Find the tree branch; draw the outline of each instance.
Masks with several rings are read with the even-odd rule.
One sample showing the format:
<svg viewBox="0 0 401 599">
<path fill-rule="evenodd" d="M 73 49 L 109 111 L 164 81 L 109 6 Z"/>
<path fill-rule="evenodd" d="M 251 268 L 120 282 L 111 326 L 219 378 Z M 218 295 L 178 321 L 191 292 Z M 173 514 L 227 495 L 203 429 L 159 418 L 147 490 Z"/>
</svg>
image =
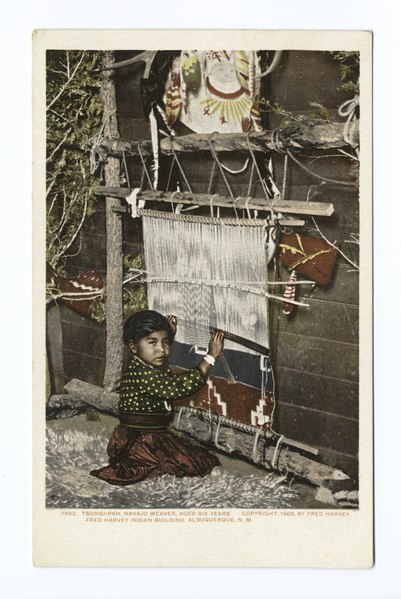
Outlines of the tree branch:
<svg viewBox="0 0 401 599">
<path fill-rule="evenodd" d="M 77 64 L 72 73 L 56 95 L 50 102 L 46 107 L 46 111 L 50 109 L 53 105 L 60 97 L 64 92 L 67 86 L 68 86 L 75 76 L 84 58 L 86 52 L 82 52 L 81 56 Z"/>
<path fill-rule="evenodd" d="M 65 142 L 72 130 L 72 128 L 70 128 L 67 132 L 62 140 L 46 160 L 46 163 L 50 161 L 57 152 L 59 149 Z"/>
<path fill-rule="evenodd" d="M 69 242 L 66 244 L 64 246 L 58 253 L 55 258 L 56 261 L 60 259 L 60 258 L 69 248 L 75 240 L 78 234 L 81 229 L 86 216 L 89 193 L 87 193 L 85 197 L 84 207 L 81 219 L 79 224 L 76 230 L 72 236 Z"/>
</svg>

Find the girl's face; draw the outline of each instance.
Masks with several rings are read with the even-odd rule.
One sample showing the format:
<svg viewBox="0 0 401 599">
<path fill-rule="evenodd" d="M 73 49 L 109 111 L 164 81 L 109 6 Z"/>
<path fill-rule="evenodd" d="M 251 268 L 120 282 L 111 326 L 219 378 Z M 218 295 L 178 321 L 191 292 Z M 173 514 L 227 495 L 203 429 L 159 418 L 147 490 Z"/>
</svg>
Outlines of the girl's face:
<svg viewBox="0 0 401 599">
<path fill-rule="evenodd" d="M 168 331 L 154 331 L 148 335 L 143 337 L 136 343 L 132 341 L 129 344 L 130 350 L 144 362 L 156 368 L 162 368 L 167 364 L 171 349 Z"/>
</svg>

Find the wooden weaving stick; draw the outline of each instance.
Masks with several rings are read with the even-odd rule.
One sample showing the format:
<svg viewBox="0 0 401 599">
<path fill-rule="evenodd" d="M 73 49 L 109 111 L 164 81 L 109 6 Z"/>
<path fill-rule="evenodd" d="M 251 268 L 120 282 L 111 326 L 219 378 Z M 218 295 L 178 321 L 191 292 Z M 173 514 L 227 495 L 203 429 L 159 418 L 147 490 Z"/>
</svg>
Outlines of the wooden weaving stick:
<svg viewBox="0 0 401 599">
<path fill-rule="evenodd" d="M 226 331 L 222 331 L 224 335 L 224 338 L 230 340 L 246 347 L 266 356 L 270 355 L 270 350 L 267 348 L 253 341 Z M 222 329 L 210 328 L 210 333 L 212 334 L 217 331 L 219 331 Z"/>
</svg>

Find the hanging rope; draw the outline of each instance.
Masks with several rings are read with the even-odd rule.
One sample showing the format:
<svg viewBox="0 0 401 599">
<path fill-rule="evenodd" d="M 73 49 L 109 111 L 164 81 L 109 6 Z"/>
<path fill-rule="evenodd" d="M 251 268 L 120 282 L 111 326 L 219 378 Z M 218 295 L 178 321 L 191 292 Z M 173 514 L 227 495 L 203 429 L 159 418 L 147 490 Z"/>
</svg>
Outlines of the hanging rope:
<svg viewBox="0 0 401 599">
<path fill-rule="evenodd" d="M 141 146 L 140 142 L 138 142 L 138 153 L 141 159 L 143 165 L 144 171 L 146 175 L 151 191 L 154 191 L 153 183 L 149 172 L 147 167 L 146 162 L 142 153 Z"/>
<path fill-rule="evenodd" d="M 223 169 L 231 174 L 235 174 L 234 175 L 242 173 L 247 169 L 249 162 L 249 158 L 247 158 L 244 164 L 244 166 L 237 170 L 232 169 L 228 167 L 225 165 L 220 161 L 220 163 Z"/>
<path fill-rule="evenodd" d="M 253 181 L 255 166 L 254 167 L 254 162 L 252 161 L 251 169 L 248 187 L 247 196 L 249 197 L 252 195 Z"/>
<path fill-rule="evenodd" d="M 212 140 L 208 138 L 208 145 L 209 145 L 212 156 L 219 169 L 230 196 L 231 197 L 234 204 L 234 210 L 237 217 L 238 219 L 238 215 L 235 206 L 235 197 L 224 171 L 213 146 Z"/>
<path fill-rule="evenodd" d="M 214 217 L 213 206 L 213 202 L 215 197 L 219 195 L 217 194 L 213 194 L 210 198 L 210 215 L 213 220 L 215 220 Z"/>
<path fill-rule="evenodd" d="M 280 453 L 280 448 L 283 441 L 284 437 L 282 434 L 277 441 L 273 457 L 271 464 L 272 469 L 277 469 L 278 465 L 278 461 Z"/>
<path fill-rule="evenodd" d="M 347 118 L 346 122 L 345 122 L 343 135 L 346 142 L 354 148 L 356 148 L 357 144 L 356 138 L 356 134 L 358 127 L 359 122 L 357 116 L 357 111 L 359 107 L 359 95 L 355 95 L 351 100 L 348 100 L 341 105 L 338 110 L 338 114 L 343 117 Z"/>
<path fill-rule="evenodd" d="M 269 204 L 270 207 L 272 203 L 272 197 L 271 197 L 265 181 L 262 176 L 254 153 L 251 147 L 249 137 L 249 133 L 246 138 L 247 140 L 248 148 L 252 158 L 253 162 L 253 164 L 258 175 L 260 183 L 261 183 L 262 189 Z"/>
<path fill-rule="evenodd" d="M 170 201 L 171 205 L 172 213 L 177 214 L 175 215 L 179 216 L 179 211 L 176 211 L 174 205 L 173 201 L 174 197 L 177 193 L 180 193 L 179 190 L 177 190 L 173 192 L 170 197 Z"/>
<path fill-rule="evenodd" d="M 175 160 L 179 168 L 184 180 L 188 190 L 191 195 L 193 201 L 195 202 L 195 200 L 193 192 L 188 180 L 186 176 L 182 166 L 173 147 L 173 145 L 171 142 L 171 150 L 173 154 Z"/>
<path fill-rule="evenodd" d="M 286 195 L 287 184 L 288 166 L 288 154 L 286 153 L 284 158 L 283 173 L 283 179 L 282 188 L 281 199 L 285 201 Z"/>
<path fill-rule="evenodd" d="M 231 451 L 228 447 L 220 445 L 218 438 L 219 436 L 221 421 L 222 416 L 219 413 L 217 416 L 217 423 L 214 440 L 214 446 L 222 451 L 226 452 L 231 453 Z"/>
<path fill-rule="evenodd" d="M 171 161 L 167 183 L 165 189 L 166 192 L 170 191 L 169 190 L 171 179 L 172 174 L 175 161 L 174 156 L 173 159 Z"/>
<path fill-rule="evenodd" d="M 127 164 L 125 151 L 124 150 L 122 154 L 123 158 L 123 161 L 125 172 L 128 188 L 131 188 L 130 179 L 129 175 L 128 168 Z"/>
<path fill-rule="evenodd" d="M 255 462 L 259 461 L 258 460 L 258 450 L 257 452 L 258 446 L 259 438 L 261 434 L 262 430 L 260 427 L 256 427 L 256 429 L 253 446 L 252 453 L 252 460 Z"/>
</svg>

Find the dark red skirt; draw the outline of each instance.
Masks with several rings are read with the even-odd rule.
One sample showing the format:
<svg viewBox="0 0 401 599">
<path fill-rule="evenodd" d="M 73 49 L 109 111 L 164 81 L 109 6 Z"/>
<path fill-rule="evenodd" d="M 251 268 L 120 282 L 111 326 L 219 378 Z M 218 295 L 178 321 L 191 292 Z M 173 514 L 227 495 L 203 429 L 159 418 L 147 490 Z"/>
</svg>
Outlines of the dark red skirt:
<svg viewBox="0 0 401 599">
<path fill-rule="evenodd" d="M 203 449 L 187 443 L 168 431 L 156 432 L 139 431 L 120 424 L 114 430 L 108 444 L 107 451 L 109 458 L 109 465 L 99 469 L 91 471 L 90 474 L 115 485 L 129 485 L 145 479 L 157 477 L 166 474 L 172 474 L 178 477 L 193 476 L 204 476 L 210 473 L 213 468 L 219 465 L 218 459 Z"/>
</svg>

